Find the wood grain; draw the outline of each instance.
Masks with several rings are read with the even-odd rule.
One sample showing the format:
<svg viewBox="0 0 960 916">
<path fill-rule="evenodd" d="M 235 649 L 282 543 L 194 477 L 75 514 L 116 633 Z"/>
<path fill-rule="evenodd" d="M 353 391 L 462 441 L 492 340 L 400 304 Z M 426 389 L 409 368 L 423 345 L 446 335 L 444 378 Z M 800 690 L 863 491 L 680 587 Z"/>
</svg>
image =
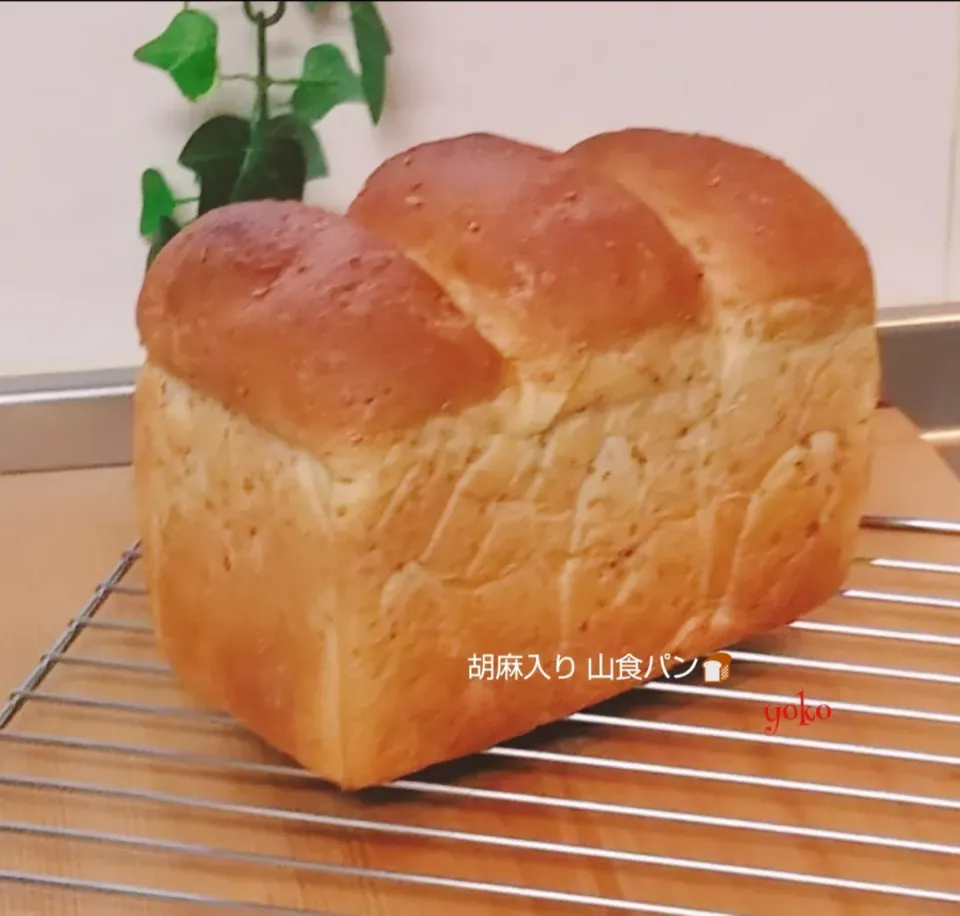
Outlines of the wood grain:
<svg viewBox="0 0 960 916">
<path fill-rule="evenodd" d="M 416 778 L 459 794 L 403 789 L 343 796 L 289 767 L 231 723 L 195 716 L 167 674 L 59 664 L 0 738 L 0 860 L 0 869 L 202 895 L 245 901 L 346 916 L 640 912 L 631 902 L 737 916 L 957 913 L 959 905 L 666 865 L 665 857 L 802 874 L 960 893 L 960 765 L 838 751 L 839 743 L 960 757 L 959 725 L 852 712 L 841 704 L 899 707 L 960 716 L 960 686 L 736 660 L 730 680 L 707 697 L 660 690 L 638 691 L 594 712 L 611 718 L 546 730 L 515 745 L 554 756 L 548 760 L 489 755 Z M 0 691 L 13 690 L 134 538 L 126 469 L 0 478 Z M 869 512 L 960 519 L 960 483 L 902 415 L 886 407 L 877 415 L 881 442 Z M 789 629 L 739 646 L 741 651 L 960 676 L 960 648 Z M 0 913 L 65 916 L 216 913 L 209 907 L 0 882 Z M 837 597 L 809 620 L 960 637 L 960 610 Z M 318 863 L 562 891 L 621 902 L 596 909 L 487 892 L 452 891 L 363 876 L 324 873 Z M 864 530 L 861 554 L 960 563 L 960 537 Z M 103 627 L 86 629 L 67 656 L 158 665 L 149 632 Z M 860 564 L 850 580 L 858 588 L 960 597 L 960 577 L 870 568 Z M 832 702 L 831 719 L 802 727 L 785 721 L 775 737 L 765 736 L 764 703 L 742 698 L 748 691 L 792 697 L 802 690 L 811 700 Z M 146 625 L 149 611 L 142 594 L 111 594 L 95 619 L 103 623 Z M 161 850 L 45 834 L 64 829 L 166 843 Z M 863 791 L 948 799 L 954 808 L 863 796 Z M 949 846 L 936 852 L 866 842 L 870 835 Z M 382 823 L 452 832 L 443 839 L 382 831 Z M 853 796 L 771 784 L 771 779 L 854 789 Z M 92 706 L 88 702 L 169 707 L 170 715 Z M 545 844 L 539 851 L 511 847 L 502 840 L 519 837 Z M 232 851 L 232 858 L 199 855 L 197 847 Z M 824 742 L 825 747 L 788 746 L 777 739 Z M 699 671 L 672 686 L 703 686 Z M 113 746 L 92 750 L 68 745 L 90 740 Z M 823 839 L 817 829 L 863 835 Z M 493 798 L 464 798 L 470 788 L 494 793 Z M 136 564 L 123 584 L 140 583 Z M 684 734 L 685 725 L 716 731 Z M 740 820 L 704 824 L 705 817 Z"/>
</svg>

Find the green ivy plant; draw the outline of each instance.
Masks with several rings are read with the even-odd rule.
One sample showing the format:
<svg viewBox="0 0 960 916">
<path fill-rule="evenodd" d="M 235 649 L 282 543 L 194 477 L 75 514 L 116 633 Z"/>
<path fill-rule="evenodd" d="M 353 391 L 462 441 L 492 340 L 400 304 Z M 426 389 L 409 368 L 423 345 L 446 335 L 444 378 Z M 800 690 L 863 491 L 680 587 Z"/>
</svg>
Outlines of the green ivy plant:
<svg viewBox="0 0 960 916">
<path fill-rule="evenodd" d="M 134 60 L 166 72 L 186 99 L 193 102 L 205 97 L 221 82 L 244 80 L 255 86 L 255 100 L 250 117 L 220 113 L 201 124 L 186 141 L 177 161 L 195 176 L 196 196 L 178 197 L 160 170 L 148 167 L 141 176 L 140 235 L 149 243 L 148 266 L 165 244 L 190 221 L 185 212 L 193 211 L 193 218 L 230 203 L 258 199 L 303 199 L 307 183 L 328 174 L 328 165 L 314 126 L 339 104 L 365 103 L 374 124 L 379 123 L 385 105 L 387 60 L 392 51 L 390 37 L 374 2 L 348 2 L 360 73 L 355 73 L 337 44 L 315 44 L 304 55 L 298 78 L 278 80 L 269 74 L 267 31 L 286 15 L 288 3 L 278 1 L 269 15 L 243 0 L 244 15 L 254 25 L 256 41 L 256 73 L 231 75 L 220 72 L 218 23 L 212 16 L 186 2 L 161 34 L 135 51 Z M 300 3 L 311 14 L 332 5 L 331 1 Z M 271 96 L 275 86 L 286 91 L 280 102 Z"/>
</svg>

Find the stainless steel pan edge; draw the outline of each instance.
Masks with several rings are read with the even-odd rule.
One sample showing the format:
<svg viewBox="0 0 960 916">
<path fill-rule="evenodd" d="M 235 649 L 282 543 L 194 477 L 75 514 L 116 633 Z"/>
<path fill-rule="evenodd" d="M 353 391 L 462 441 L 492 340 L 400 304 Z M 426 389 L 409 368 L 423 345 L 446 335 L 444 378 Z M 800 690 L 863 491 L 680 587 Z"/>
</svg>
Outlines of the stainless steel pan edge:
<svg viewBox="0 0 960 916">
<path fill-rule="evenodd" d="M 131 403 L 136 367 L 124 367 L 110 370 L 0 378 L 0 474 L 116 466 L 130 463 Z M 882 354 L 885 399 L 903 410 L 924 432 L 925 437 L 937 445 L 956 470 L 960 473 L 960 302 L 883 309 L 878 324 Z"/>
</svg>

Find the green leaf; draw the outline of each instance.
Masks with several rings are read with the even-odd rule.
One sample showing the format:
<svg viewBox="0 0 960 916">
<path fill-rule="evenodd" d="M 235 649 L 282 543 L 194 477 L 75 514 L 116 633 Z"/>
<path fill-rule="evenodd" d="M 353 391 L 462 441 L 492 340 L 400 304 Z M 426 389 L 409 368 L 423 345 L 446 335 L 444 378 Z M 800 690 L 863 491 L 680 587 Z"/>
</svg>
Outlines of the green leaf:
<svg viewBox="0 0 960 916">
<path fill-rule="evenodd" d="M 200 125 L 189 138 L 178 158 L 179 163 L 196 174 L 200 190 L 198 206 L 198 216 L 230 202 L 232 193 L 244 166 L 251 141 L 251 128 L 248 121 L 232 115 L 220 115 L 212 118 Z"/>
<path fill-rule="evenodd" d="M 314 14 L 330 4 L 330 0 L 302 0 L 302 4 L 310 14 Z"/>
<path fill-rule="evenodd" d="M 148 252 L 146 266 L 149 267 L 165 245 L 175 236 L 181 231 L 182 227 L 171 217 L 167 216 L 163 216 L 158 220 L 158 224 L 151 236 L 151 244 Z"/>
<path fill-rule="evenodd" d="M 364 100 L 365 95 L 360 78 L 354 73 L 339 47 L 333 44 L 326 43 L 312 47 L 305 53 L 300 77 L 291 99 L 292 110 L 302 119 L 312 124 L 320 120 L 339 104 Z"/>
<path fill-rule="evenodd" d="M 136 50 L 133 57 L 138 61 L 167 72 L 172 78 L 184 96 L 192 101 L 197 100 L 211 89 L 215 83 L 218 66 L 218 28 L 215 20 L 203 12 L 191 9 L 183 9 L 176 15 L 161 35 Z"/>
<path fill-rule="evenodd" d="M 295 138 L 278 133 L 266 133 L 262 144 L 250 150 L 231 195 L 231 202 L 268 199 L 281 200 L 301 200 L 305 189 L 307 170 L 307 160 L 300 142 Z"/>
<path fill-rule="evenodd" d="M 267 133 L 272 136 L 285 136 L 298 142 L 304 154 L 306 165 L 306 180 L 310 180 L 326 176 L 328 172 L 327 163 L 318 138 L 312 126 L 307 122 L 292 114 L 282 114 L 271 119 L 267 127 Z"/>
<path fill-rule="evenodd" d="M 172 217 L 176 208 L 176 200 L 165 179 L 158 170 L 152 168 L 144 171 L 141 177 L 141 200 L 140 233 L 144 238 L 149 238 L 157 231 L 163 218 Z"/>
<path fill-rule="evenodd" d="M 361 71 L 361 79 L 363 91 L 373 123 L 377 124 L 382 116 L 386 92 L 386 59 L 393 52 L 388 33 L 374 2 L 349 2 L 351 20 Z"/>
</svg>

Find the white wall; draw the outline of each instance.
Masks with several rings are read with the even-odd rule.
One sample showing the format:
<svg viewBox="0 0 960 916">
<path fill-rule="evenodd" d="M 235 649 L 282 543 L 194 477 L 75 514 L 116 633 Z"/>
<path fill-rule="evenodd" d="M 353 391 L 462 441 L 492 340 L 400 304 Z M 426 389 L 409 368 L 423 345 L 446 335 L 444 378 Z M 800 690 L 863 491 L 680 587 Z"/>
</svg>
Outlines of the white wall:
<svg viewBox="0 0 960 916">
<path fill-rule="evenodd" d="M 395 44 L 387 116 L 375 130 L 361 106 L 336 111 L 320 125 L 333 176 L 312 186 L 311 199 L 341 209 L 381 158 L 418 141 L 484 128 L 551 145 L 563 145 L 602 129 L 641 124 L 718 133 L 784 157 L 832 196 L 865 239 L 874 257 L 882 305 L 908 304 L 960 296 L 960 258 L 949 174 L 958 64 L 958 3 L 894 3 L 424 2 L 381 2 Z M 3 91 L 0 163 L 0 375 L 130 365 L 140 360 L 132 314 L 145 252 L 137 233 L 139 173 L 150 164 L 178 174 L 172 164 L 192 125 L 210 113 L 210 104 L 192 110 L 165 75 L 132 62 L 132 50 L 161 30 L 180 4 L 152 2 L 56 2 L 4 4 L 0 16 L 0 85 Z M 305 47 L 330 37 L 293 8 L 277 30 L 285 52 L 280 63 L 292 73 Z M 247 68 L 249 31 L 236 3 L 200 3 L 224 21 L 230 69 Z M 215 98 L 220 106 L 243 100 L 232 90 Z M 345 24 L 331 34 L 350 46 Z"/>
</svg>

